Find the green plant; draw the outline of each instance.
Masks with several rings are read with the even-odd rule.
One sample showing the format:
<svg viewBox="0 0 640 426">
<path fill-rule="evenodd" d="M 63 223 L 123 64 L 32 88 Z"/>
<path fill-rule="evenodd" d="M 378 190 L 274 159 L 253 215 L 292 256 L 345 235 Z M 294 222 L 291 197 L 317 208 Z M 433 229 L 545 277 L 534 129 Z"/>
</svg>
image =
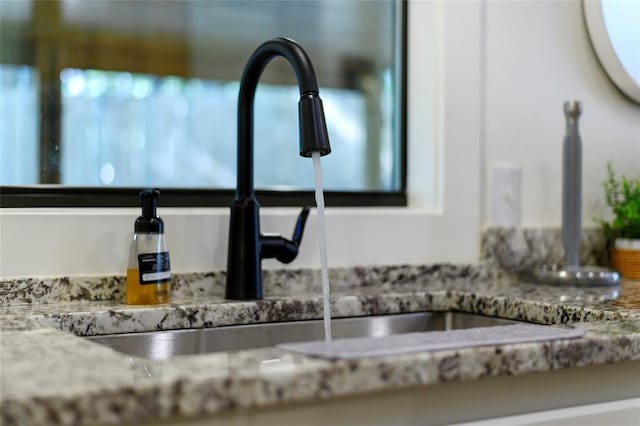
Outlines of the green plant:
<svg viewBox="0 0 640 426">
<path fill-rule="evenodd" d="M 621 176 L 620 180 L 616 180 L 612 165 L 608 163 L 607 168 L 608 174 L 607 178 L 603 183 L 606 204 L 610 207 L 613 213 L 614 217 L 612 221 L 608 222 L 602 219 L 596 219 L 601 226 L 606 236 L 611 240 L 617 238 L 640 239 L 640 179 L 630 179 L 623 175 Z"/>
</svg>

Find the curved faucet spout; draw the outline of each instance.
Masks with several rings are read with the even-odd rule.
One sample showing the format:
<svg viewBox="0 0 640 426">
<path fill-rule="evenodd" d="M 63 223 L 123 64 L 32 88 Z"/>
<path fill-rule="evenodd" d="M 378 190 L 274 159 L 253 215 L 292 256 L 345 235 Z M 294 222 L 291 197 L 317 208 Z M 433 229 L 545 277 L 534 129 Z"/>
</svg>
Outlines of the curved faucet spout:
<svg viewBox="0 0 640 426">
<path fill-rule="evenodd" d="M 325 156 L 331 152 L 324 116 L 322 102 L 318 94 L 318 85 L 311 61 L 303 49 L 293 41 L 285 38 L 277 38 L 268 41 L 259 46 L 247 62 L 241 79 L 238 106 L 238 126 L 237 189 L 231 209 L 227 266 L 226 298 L 231 299 L 262 299 L 261 268 L 261 258 L 272 257 L 287 263 L 295 259 L 302 234 L 302 230 L 296 233 L 300 237 L 291 241 L 278 236 L 264 236 L 260 234 L 259 206 L 254 193 L 253 170 L 253 111 L 254 99 L 258 81 L 266 65 L 274 58 L 280 56 L 285 58 L 291 65 L 295 73 L 300 91 L 299 112 L 300 156 L 310 157 L 315 151 Z M 300 223 L 303 228 L 308 211 L 303 210 Z"/>
<path fill-rule="evenodd" d="M 240 101 L 252 102 L 259 78 L 267 64 L 273 59 L 278 56 L 284 57 L 291 65 L 294 71 L 300 91 L 301 95 L 308 92 L 318 93 L 318 86 L 314 70 L 311 62 L 305 51 L 295 41 L 282 37 L 269 40 L 260 45 L 253 53 L 247 62 L 245 66 L 241 80 Z M 248 99 L 245 95 L 249 95 Z"/>
<path fill-rule="evenodd" d="M 253 180 L 253 112 L 254 98 L 259 79 L 264 69 L 269 62 L 276 57 L 283 57 L 291 64 L 296 77 L 301 97 L 299 104 L 300 148 L 300 155 L 310 157 L 312 152 L 319 151 L 323 156 L 331 153 L 321 99 L 318 95 L 318 86 L 314 70 L 310 60 L 305 51 L 294 41 L 284 38 L 275 38 L 260 45 L 250 57 L 244 69 L 241 80 L 238 107 L 238 119 L 237 196 L 246 197 L 253 196 L 254 189 Z"/>
</svg>

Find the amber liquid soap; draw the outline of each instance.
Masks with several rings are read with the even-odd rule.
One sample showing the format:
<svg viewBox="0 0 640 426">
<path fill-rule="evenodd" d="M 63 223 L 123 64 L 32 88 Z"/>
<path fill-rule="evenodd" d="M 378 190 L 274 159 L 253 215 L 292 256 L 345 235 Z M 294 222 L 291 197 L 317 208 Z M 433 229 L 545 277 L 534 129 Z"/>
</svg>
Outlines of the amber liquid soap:
<svg viewBox="0 0 640 426">
<path fill-rule="evenodd" d="M 132 305 L 140 305 L 163 304 L 169 302 L 169 290 L 170 284 L 168 280 L 157 284 L 150 284 L 140 285 L 140 273 L 139 269 L 127 269 L 126 303 Z"/>
</svg>

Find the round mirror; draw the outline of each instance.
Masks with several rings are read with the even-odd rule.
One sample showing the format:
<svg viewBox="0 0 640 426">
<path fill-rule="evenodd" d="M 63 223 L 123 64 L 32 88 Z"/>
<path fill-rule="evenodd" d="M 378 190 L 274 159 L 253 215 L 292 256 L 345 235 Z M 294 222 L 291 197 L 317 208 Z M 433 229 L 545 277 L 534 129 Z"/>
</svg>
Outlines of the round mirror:
<svg viewBox="0 0 640 426">
<path fill-rule="evenodd" d="M 590 39 L 599 60 L 612 82 L 626 95 L 636 103 L 640 103 L 640 1 L 630 0 L 583 0 L 583 7 L 585 20 Z"/>
</svg>

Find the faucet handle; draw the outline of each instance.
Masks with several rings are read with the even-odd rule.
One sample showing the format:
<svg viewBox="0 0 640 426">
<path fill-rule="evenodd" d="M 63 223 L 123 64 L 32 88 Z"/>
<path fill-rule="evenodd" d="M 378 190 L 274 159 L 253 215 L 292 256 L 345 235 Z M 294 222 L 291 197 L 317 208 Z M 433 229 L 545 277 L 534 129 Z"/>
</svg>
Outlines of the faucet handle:
<svg viewBox="0 0 640 426">
<path fill-rule="evenodd" d="M 310 210 L 310 206 L 304 206 L 301 211 L 298 217 L 294 230 L 292 238 L 292 242 L 297 246 L 299 246 L 303 236 L 305 226 Z"/>
<path fill-rule="evenodd" d="M 310 210 L 309 206 L 305 206 L 299 215 L 293 232 L 292 241 L 277 235 L 260 235 L 261 258 L 275 258 L 281 262 L 286 263 L 290 263 L 297 257 L 299 245 L 302 239 L 304 229 Z"/>
</svg>

